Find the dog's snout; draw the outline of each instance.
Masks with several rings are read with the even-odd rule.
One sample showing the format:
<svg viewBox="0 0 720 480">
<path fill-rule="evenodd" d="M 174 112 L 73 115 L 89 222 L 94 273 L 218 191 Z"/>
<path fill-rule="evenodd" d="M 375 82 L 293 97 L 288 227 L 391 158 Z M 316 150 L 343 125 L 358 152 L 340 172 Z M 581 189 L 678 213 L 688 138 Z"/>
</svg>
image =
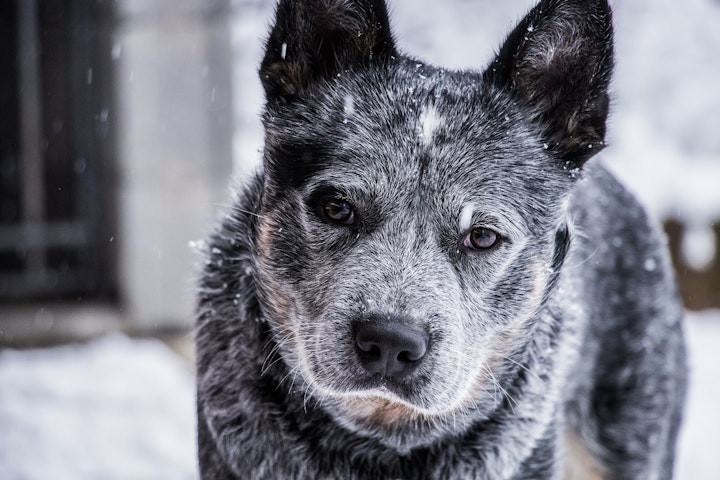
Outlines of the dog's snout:
<svg viewBox="0 0 720 480">
<path fill-rule="evenodd" d="M 355 336 L 359 361 L 365 370 L 372 374 L 377 374 L 384 378 L 390 378 L 399 379 L 411 374 L 421 363 L 426 353 L 428 344 L 428 338 L 425 332 L 415 327 L 404 324 L 394 319 L 390 319 L 383 321 L 369 321 L 358 323 Z"/>
</svg>

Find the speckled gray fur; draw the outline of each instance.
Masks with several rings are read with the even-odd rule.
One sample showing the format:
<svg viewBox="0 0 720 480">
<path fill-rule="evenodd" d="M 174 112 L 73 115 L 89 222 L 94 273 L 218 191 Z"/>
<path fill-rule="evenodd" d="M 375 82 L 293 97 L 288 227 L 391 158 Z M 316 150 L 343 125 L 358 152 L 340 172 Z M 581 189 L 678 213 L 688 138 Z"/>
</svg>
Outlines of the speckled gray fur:
<svg viewBox="0 0 720 480">
<path fill-rule="evenodd" d="M 597 472 L 612 479 L 671 479 L 675 442 L 685 391 L 685 359 L 679 302 L 663 239 L 634 199 L 594 157 L 604 144 L 613 50 L 610 10 L 605 1 L 543 0 L 517 26 L 485 71 L 459 72 L 433 67 L 397 52 L 383 0 L 281 0 L 259 72 L 266 91 L 264 168 L 240 189 L 234 206 L 209 242 L 199 293 L 197 331 L 199 464 L 204 479 L 473 479 L 559 479 L 567 473 L 568 436 L 589 452 Z M 425 334 L 428 349 L 415 371 L 401 378 L 382 378 L 363 369 L 354 328 L 366 322 L 398 322 Z M 335 224 L 322 212 L 329 199 L 351 207 L 355 217 L 350 225 Z M 468 244 L 468 234 L 481 228 L 497 233 L 498 242 L 483 251 Z"/>
</svg>

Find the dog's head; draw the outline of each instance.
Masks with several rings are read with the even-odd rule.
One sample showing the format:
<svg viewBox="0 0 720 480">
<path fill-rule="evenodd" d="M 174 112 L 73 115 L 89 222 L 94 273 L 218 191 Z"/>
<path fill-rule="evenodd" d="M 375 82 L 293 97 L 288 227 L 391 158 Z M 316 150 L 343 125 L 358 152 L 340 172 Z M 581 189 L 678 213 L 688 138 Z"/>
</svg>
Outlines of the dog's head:
<svg viewBox="0 0 720 480">
<path fill-rule="evenodd" d="M 567 248 L 566 203 L 583 163 L 603 147 L 612 57 L 610 10 L 605 1 L 544 0 L 519 23 L 485 72 L 458 72 L 432 67 L 397 52 L 383 0 L 281 0 L 260 72 L 267 98 L 264 120 L 266 139 L 264 155 L 265 182 L 257 246 L 260 292 L 282 356 L 292 373 L 321 404 L 328 403 L 347 425 L 375 432 L 398 432 L 406 424 L 449 418 L 459 411 L 488 412 L 502 401 L 502 375 L 517 368 L 512 359 L 523 351 L 537 329 L 536 317 L 548 295 Z"/>
</svg>

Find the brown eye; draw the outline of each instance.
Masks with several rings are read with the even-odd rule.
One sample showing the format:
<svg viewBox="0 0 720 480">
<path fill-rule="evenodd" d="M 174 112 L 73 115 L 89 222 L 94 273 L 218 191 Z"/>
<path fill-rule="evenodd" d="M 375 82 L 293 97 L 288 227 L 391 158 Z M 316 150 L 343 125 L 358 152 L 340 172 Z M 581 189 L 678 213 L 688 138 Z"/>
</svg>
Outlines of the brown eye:
<svg viewBox="0 0 720 480">
<path fill-rule="evenodd" d="M 337 199 L 330 199 L 324 205 L 324 211 L 327 217 L 331 222 L 339 224 L 350 225 L 355 224 L 355 217 L 353 208 L 348 202 Z"/>
<path fill-rule="evenodd" d="M 468 233 L 463 242 L 466 247 L 478 250 L 486 250 L 496 245 L 499 239 L 499 237 L 497 233 L 487 228 L 478 227 L 473 229 Z"/>
</svg>

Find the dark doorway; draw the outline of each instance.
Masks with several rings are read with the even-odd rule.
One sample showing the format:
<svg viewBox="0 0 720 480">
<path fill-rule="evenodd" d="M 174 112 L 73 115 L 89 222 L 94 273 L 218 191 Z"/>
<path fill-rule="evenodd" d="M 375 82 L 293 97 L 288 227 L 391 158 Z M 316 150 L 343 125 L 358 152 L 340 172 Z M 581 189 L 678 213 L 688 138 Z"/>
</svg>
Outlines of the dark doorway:
<svg viewBox="0 0 720 480">
<path fill-rule="evenodd" d="M 41 298 L 108 297 L 115 293 L 114 240 L 115 220 L 113 168 L 112 33 L 113 13 L 110 0 L 14 0 L 0 3 L 0 150 L 0 300 L 7 302 Z"/>
</svg>

